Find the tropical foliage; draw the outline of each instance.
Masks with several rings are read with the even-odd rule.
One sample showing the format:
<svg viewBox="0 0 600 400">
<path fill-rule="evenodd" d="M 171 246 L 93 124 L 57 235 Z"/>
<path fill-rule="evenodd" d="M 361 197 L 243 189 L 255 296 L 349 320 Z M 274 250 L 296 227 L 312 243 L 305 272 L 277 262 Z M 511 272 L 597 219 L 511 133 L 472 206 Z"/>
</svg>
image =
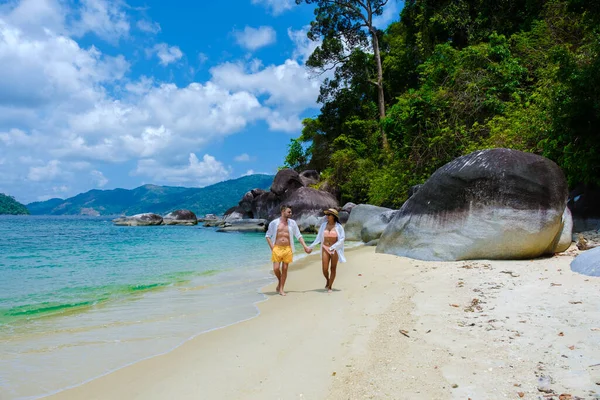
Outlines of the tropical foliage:
<svg viewBox="0 0 600 400">
<path fill-rule="evenodd" d="M 322 107 L 317 117 L 304 120 L 303 134 L 291 142 L 285 165 L 297 168 L 313 168 L 322 172 L 322 177 L 341 192 L 341 200 L 397 207 L 405 201 L 412 186 L 423 182 L 439 167 L 457 157 L 478 149 L 504 147 L 540 154 L 557 162 L 563 169 L 570 184 L 600 184 L 600 2 L 593 0 L 500 0 L 493 2 L 481 0 L 407 0 L 398 21 L 378 32 L 385 96 L 385 117 L 381 118 L 378 105 L 378 90 L 371 80 L 378 74 L 373 52 L 363 46 L 349 49 L 345 62 L 335 68 L 335 74 L 322 85 L 319 101 Z M 389 150 L 381 146 L 381 128 L 389 141 Z"/>
</svg>

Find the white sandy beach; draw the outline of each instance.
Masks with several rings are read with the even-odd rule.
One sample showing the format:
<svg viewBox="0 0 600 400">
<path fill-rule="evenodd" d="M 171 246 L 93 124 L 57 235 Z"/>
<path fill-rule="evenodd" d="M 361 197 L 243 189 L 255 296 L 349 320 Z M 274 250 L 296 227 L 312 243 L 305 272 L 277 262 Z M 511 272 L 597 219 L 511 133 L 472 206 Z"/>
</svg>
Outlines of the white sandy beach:
<svg viewBox="0 0 600 400">
<path fill-rule="evenodd" d="M 286 297 L 275 295 L 274 285 L 264 288 L 269 300 L 258 304 L 261 314 L 256 318 L 198 336 L 168 354 L 145 360 L 48 398 L 55 399 L 464 399 L 526 399 L 573 398 L 600 399 L 600 279 L 571 273 L 569 265 L 577 249 L 551 258 L 521 261 L 426 262 L 376 253 L 372 246 L 347 251 L 348 262 L 339 266 L 333 294 L 325 293 L 318 255 L 313 255 L 294 265 L 289 274 Z"/>
</svg>

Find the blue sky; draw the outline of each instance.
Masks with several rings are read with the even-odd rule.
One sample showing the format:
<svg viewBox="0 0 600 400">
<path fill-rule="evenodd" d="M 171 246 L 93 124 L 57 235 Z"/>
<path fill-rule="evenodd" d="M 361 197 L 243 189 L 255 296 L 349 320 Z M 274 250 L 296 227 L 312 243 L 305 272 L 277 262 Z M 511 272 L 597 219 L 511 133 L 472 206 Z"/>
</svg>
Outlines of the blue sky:
<svg viewBox="0 0 600 400">
<path fill-rule="evenodd" d="M 305 68 L 304 62 L 317 44 L 306 39 L 306 30 L 313 16 L 311 6 L 296 6 L 292 0 L 185 1 L 20 0 L 0 3 L 0 193 L 6 193 L 25 203 L 57 197 L 65 198 L 93 189 L 133 188 L 148 183 L 185 187 L 203 186 L 253 173 L 274 173 L 282 165 L 290 139 L 300 135 L 302 118 L 317 115 L 320 78 Z M 392 1 L 378 22 L 382 28 L 398 17 L 400 4 Z"/>
</svg>

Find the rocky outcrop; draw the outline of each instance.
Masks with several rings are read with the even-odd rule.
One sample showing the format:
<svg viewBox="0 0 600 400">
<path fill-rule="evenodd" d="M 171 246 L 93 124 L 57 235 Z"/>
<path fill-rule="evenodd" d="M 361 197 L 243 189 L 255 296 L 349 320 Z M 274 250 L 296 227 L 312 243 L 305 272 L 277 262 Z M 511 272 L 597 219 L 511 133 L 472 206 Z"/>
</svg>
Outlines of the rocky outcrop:
<svg viewBox="0 0 600 400">
<path fill-rule="evenodd" d="M 561 231 L 559 236 L 558 241 L 555 247 L 554 252 L 562 252 L 567 250 L 573 242 L 572 239 L 573 221 L 571 212 L 567 206 L 563 212 L 562 221 Z"/>
<path fill-rule="evenodd" d="M 339 221 L 340 223 L 345 224 L 348 222 L 350 214 L 352 210 L 356 205 L 355 203 L 349 202 L 348 201 L 339 211 L 339 215 L 338 213 Z"/>
<path fill-rule="evenodd" d="M 374 243 L 374 241 L 380 238 L 383 232 L 389 223 L 398 211 L 396 210 L 388 210 L 375 215 L 370 218 L 364 223 L 360 233 L 361 241 L 365 243 Z"/>
<path fill-rule="evenodd" d="M 317 171 L 305 171 L 300 174 L 292 169 L 283 169 L 278 172 L 269 191 L 253 190 L 245 194 L 237 206 L 232 208 L 225 213 L 225 222 L 241 219 L 263 219 L 270 221 L 280 216 L 280 207 L 284 204 L 292 208 L 293 216 L 302 231 L 317 231 L 323 217 L 323 210 L 330 208 L 338 208 L 338 203 L 333 194 L 307 186 L 318 183 L 319 175 Z"/>
<path fill-rule="evenodd" d="M 423 186 L 407 200 L 385 229 L 377 246 L 377 252 L 399 255 L 418 259 L 447 261 L 471 259 L 515 259 L 532 258 L 556 252 L 566 242 L 560 238 L 569 233 L 568 216 L 565 212 L 568 193 L 566 180 L 561 169 L 552 161 L 537 155 L 506 149 L 492 149 L 475 152 L 452 161 L 435 172 Z"/>
<path fill-rule="evenodd" d="M 571 266 L 572 271 L 585 275 L 590 276 L 600 277 L 600 247 L 597 247 L 590 250 L 585 251 L 580 254 L 572 261 Z"/>
<path fill-rule="evenodd" d="M 287 194 L 292 192 L 304 186 L 304 185 L 300 177 L 299 173 L 292 169 L 281 169 L 276 175 L 270 190 L 277 196 L 283 197 Z"/>
<path fill-rule="evenodd" d="M 346 240 L 353 241 L 361 241 L 361 232 L 366 223 L 372 218 L 393 210 L 387 208 L 364 204 L 354 206 L 345 227 Z"/>
<path fill-rule="evenodd" d="M 299 175 L 302 182 L 304 186 L 316 185 L 319 181 L 320 175 L 316 170 L 308 170 L 301 172 Z"/>
<path fill-rule="evenodd" d="M 574 226 L 573 228 L 575 232 L 580 232 L 600 229 L 600 188 L 590 185 L 580 184 L 573 189 L 569 194 L 568 206 L 572 213 Z"/>
<path fill-rule="evenodd" d="M 286 195 L 281 203 L 291 207 L 293 212 L 292 218 L 296 221 L 299 227 L 303 231 L 317 231 L 324 218 L 323 210 L 331 208 L 336 208 L 338 204 L 337 200 L 329 193 L 306 187 L 302 187 Z M 275 213 L 271 214 L 269 220 L 276 218 L 280 215 L 279 207 Z"/>
<path fill-rule="evenodd" d="M 171 212 L 163 217 L 163 223 L 166 225 L 198 225 L 198 220 L 196 216 L 192 211 L 188 210 L 176 210 Z"/>
<path fill-rule="evenodd" d="M 145 213 L 113 219 L 113 224 L 120 226 L 148 226 L 161 225 L 163 222 L 163 218 L 159 215 L 151 213 Z"/>
<path fill-rule="evenodd" d="M 240 219 L 228 222 L 224 222 L 221 226 L 217 231 L 220 232 L 265 232 L 267 228 L 267 221 L 264 219 Z"/>
</svg>

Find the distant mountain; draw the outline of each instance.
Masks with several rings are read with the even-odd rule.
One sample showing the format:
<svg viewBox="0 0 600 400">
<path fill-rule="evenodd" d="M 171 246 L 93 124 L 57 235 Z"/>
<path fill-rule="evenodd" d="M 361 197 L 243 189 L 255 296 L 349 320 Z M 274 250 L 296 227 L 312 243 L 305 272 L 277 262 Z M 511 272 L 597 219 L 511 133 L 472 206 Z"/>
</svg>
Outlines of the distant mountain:
<svg viewBox="0 0 600 400">
<path fill-rule="evenodd" d="M 30 213 L 26 206 L 20 203 L 13 198 L 15 197 L 10 196 L 0 193 L 0 215 L 6 214 L 11 215 L 26 215 Z"/>
<path fill-rule="evenodd" d="M 229 208 L 238 204 L 243 195 L 248 191 L 255 188 L 267 189 L 271 186 L 274 176 L 269 175 L 256 174 L 222 182 L 202 188 L 193 188 L 145 185 L 134 189 L 92 190 L 67 199 L 51 199 L 46 201 L 30 203 L 26 206 L 33 215 L 132 215 L 145 212 L 150 212 L 162 215 L 177 209 L 187 209 L 192 211 L 200 217 L 208 213 L 222 214 Z"/>
</svg>

